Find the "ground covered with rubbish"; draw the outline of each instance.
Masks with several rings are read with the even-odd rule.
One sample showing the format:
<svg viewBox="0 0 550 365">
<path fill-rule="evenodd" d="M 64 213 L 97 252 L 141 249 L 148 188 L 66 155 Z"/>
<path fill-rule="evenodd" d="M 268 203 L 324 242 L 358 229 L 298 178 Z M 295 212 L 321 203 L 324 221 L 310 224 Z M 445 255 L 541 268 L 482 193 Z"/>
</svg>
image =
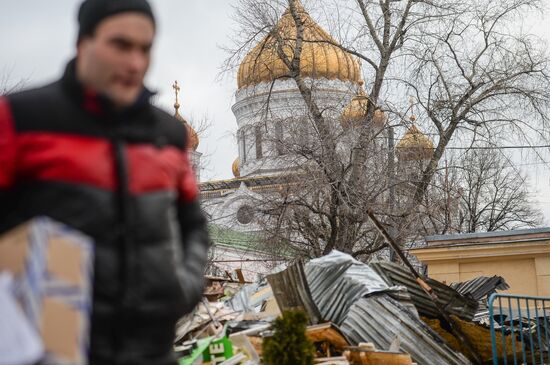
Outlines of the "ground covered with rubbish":
<svg viewBox="0 0 550 365">
<path fill-rule="evenodd" d="M 501 277 L 479 277 L 466 282 L 447 285 L 429 278 L 418 281 L 405 266 L 391 262 L 362 263 L 341 252 L 334 251 L 328 255 L 305 263 L 297 262 L 259 282 L 246 282 L 242 276 L 222 278 L 207 277 L 207 289 L 203 300 L 194 311 L 178 322 L 175 348 L 180 365 L 205 364 L 243 365 L 264 364 L 310 364 L 341 365 L 345 364 L 396 365 L 414 364 L 423 365 L 445 365 L 492 364 L 493 358 L 487 306 L 487 295 L 509 287 Z M 505 328 L 516 319 L 500 316 L 502 322 L 496 325 L 503 330 L 496 331 L 497 345 L 509 349 L 515 348 L 509 345 L 518 334 Z M 426 291 L 426 284 L 434 291 L 431 297 Z M 535 348 L 539 353 L 548 349 L 546 343 L 544 348 Z M 513 353 L 505 353 L 501 358 L 510 357 Z"/>
</svg>

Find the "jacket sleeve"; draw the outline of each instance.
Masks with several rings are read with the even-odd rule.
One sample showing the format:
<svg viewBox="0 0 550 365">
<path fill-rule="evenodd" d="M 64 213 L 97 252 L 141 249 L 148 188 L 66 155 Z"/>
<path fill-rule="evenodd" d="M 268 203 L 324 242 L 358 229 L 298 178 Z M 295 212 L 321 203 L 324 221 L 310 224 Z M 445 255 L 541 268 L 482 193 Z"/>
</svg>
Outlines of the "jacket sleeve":
<svg viewBox="0 0 550 365">
<path fill-rule="evenodd" d="M 16 142 L 15 137 L 15 133 L 13 120 L 8 101 L 5 97 L 0 97 L 0 227 L 2 226 L 1 222 L 5 222 L 8 213 L 3 207 L 7 206 L 6 201 L 9 195 L 9 191 L 15 183 Z"/>
<path fill-rule="evenodd" d="M 207 221 L 198 201 L 198 190 L 194 173 L 191 167 L 186 153 L 185 153 L 183 170 L 180 183 L 179 193 L 178 217 L 181 233 L 182 254 L 181 280 L 183 287 L 186 301 L 184 310 L 189 313 L 202 298 L 204 287 L 204 274 L 210 242 L 207 230 Z"/>
</svg>

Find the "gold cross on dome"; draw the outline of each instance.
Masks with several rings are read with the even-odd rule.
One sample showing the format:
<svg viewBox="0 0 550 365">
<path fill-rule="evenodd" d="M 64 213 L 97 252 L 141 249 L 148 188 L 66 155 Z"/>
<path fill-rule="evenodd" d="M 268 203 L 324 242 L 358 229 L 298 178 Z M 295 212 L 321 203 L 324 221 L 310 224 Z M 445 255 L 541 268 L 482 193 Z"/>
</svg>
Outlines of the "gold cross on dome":
<svg viewBox="0 0 550 365">
<path fill-rule="evenodd" d="M 174 104 L 177 109 L 179 106 L 179 102 L 178 98 L 180 89 L 180 86 L 178 84 L 177 79 L 172 86 L 175 91 L 175 104 Z M 176 106 L 177 104 L 177 108 Z"/>
</svg>

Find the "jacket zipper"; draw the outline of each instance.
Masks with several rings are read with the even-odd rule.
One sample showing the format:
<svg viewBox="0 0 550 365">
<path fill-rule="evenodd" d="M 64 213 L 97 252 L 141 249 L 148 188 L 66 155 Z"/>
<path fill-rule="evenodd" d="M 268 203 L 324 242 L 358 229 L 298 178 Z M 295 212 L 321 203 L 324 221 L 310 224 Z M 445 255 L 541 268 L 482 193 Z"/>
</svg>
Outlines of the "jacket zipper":
<svg viewBox="0 0 550 365">
<path fill-rule="evenodd" d="M 119 221 L 118 233 L 119 235 L 118 246 L 119 262 L 119 274 L 121 309 L 126 312 L 135 307 L 137 294 L 136 290 L 131 283 L 135 277 L 137 265 L 135 247 L 133 247 L 132 232 L 131 228 L 133 220 L 132 217 L 131 198 L 129 190 L 128 163 L 125 149 L 126 145 L 122 140 L 117 138 L 113 140 L 113 144 L 117 181 L 117 206 Z"/>
</svg>

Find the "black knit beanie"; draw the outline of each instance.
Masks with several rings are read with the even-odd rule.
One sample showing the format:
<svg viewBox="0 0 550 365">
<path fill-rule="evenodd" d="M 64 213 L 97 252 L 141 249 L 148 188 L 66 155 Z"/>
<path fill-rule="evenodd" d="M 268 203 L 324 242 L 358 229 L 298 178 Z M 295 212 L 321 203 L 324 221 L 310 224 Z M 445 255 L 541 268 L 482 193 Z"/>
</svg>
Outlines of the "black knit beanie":
<svg viewBox="0 0 550 365">
<path fill-rule="evenodd" d="M 81 5 L 78 14 L 79 30 L 78 39 L 82 38 L 82 36 L 94 34 L 93 33 L 96 27 L 101 21 L 107 17 L 124 12 L 138 12 L 150 17 L 154 25 L 155 21 L 154 16 L 150 5 L 147 0 L 85 0 Z"/>
</svg>

